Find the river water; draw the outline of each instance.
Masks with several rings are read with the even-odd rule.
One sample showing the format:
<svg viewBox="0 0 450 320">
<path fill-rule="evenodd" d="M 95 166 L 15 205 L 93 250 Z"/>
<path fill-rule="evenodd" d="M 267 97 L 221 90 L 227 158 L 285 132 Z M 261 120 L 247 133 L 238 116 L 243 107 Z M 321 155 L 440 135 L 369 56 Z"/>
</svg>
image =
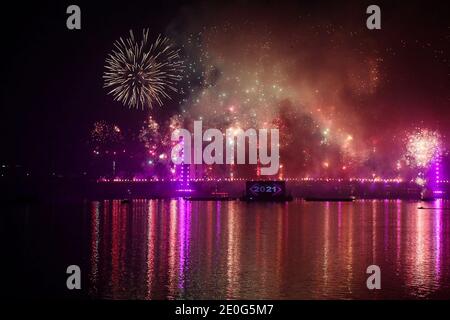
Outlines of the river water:
<svg viewBox="0 0 450 320">
<path fill-rule="evenodd" d="M 7 270 L 3 282 L 3 295 L 21 297 L 128 299 L 389 299 L 450 298 L 450 203 L 442 201 L 424 203 L 396 200 L 360 200 L 353 202 L 306 202 L 298 199 L 288 203 L 247 203 L 238 201 L 210 202 L 176 200 L 134 200 L 127 202 L 112 200 L 67 204 L 10 207 L 4 210 L 2 232 L 6 237 L 3 265 Z M 69 291 L 66 287 L 66 267 L 73 264 L 81 266 L 82 290 Z M 381 270 L 381 290 L 368 290 L 366 268 L 371 265 L 378 265 Z"/>
<path fill-rule="evenodd" d="M 450 298 L 450 215 L 445 202 L 418 203 L 395 200 L 343 202 L 313 202 L 295 201 L 285 204 L 274 203 L 210 202 L 192 202 L 180 200 L 136 200 L 129 203 L 114 201 L 93 202 L 89 204 L 89 296 L 112 299 L 355 299 L 436 298 Z M 368 265 L 378 265 L 381 270 L 381 290 L 368 290 L 366 284 Z M 428 209 L 417 209 L 421 206 Z"/>
</svg>

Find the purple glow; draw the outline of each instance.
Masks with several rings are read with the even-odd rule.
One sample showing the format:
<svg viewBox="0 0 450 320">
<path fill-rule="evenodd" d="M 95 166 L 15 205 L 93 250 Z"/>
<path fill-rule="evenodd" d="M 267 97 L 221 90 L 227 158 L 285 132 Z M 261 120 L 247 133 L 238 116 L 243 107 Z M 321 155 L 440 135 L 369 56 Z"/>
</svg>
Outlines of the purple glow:
<svg viewBox="0 0 450 320">
<path fill-rule="evenodd" d="M 433 191 L 434 196 L 438 198 L 440 198 L 444 195 L 444 191 L 442 189 L 442 158 L 440 152 L 436 157 L 433 164 L 432 169 L 433 170 L 432 175 L 432 180 L 430 184 L 431 187 Z"/>
<path fill-rule="evenodd" d="M 181 164 L 177 165 L 179 174 L 178 179 L 179 177 L 179 188 L 175 191 L 179 192 L 184 193 L 189 193 L 195 191 L 190 188 L 190 182 L 189 165 L 184 163 L 184 141 L 182 140 L 181 142 L 183 146 L 180 156 L 183 159 Z"/>
</svg>

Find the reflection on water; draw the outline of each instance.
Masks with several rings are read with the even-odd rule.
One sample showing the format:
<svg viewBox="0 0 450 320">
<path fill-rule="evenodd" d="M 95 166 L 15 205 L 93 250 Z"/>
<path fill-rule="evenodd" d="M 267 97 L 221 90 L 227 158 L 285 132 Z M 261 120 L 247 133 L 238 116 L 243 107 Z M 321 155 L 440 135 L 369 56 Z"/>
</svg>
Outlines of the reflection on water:
<svg viewBox="0 0 450 320">
<path fill-rule="evenodd" d="M 296 201 L 286 204 L 227 202 L 190 202 L 181 200 L 135 200 L 127 204 L 117 200 L 90 203 L 90 295 L 94 297 L 117 299 L 319 299 L 333 298 L 342 299 L 421 298 L 450 298 L 450 211 L 446 211 L 450 203 L 440 202 L 424 204 L 435 209 L 420 210 L 417 203 L 393 200 L 377 201 L 357 201 L 353 203 L 325 203 Z M 372 264 L 381 266 L 382 290 L 370 292 L 366 287 L 366 267 Z"/>
</svg>

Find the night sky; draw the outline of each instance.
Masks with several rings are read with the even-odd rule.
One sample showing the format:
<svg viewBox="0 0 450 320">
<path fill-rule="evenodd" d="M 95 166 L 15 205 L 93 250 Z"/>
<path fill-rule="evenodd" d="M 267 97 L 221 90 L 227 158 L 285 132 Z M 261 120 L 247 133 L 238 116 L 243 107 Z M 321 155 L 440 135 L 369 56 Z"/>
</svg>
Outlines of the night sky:
<svg viewBox="0 0 450 320">
<path fill-rule="evenodd" d="M 20 164 L 39 175 L 55 171 L 67 174 L 83 172 L 91 154 L 87 143 L 93 123 L 99 120 L 113 122 L 130 131 L 139 130 L 149 111 L 131 109 L 113 100 L 103 87 L 104 60 L 112 49 L 113 42 L 133 29 L 138 35 L 143 28 L 149 28 L 152 38 L 161 33 L 172 39 L 183 51 L 187 64 L 186 79 L 182 81 L 183 92 L 166 101 L 162 107 L 155 106 L 151 113 L 157 118 L 163 114 L 188 114 L 189 119 L 203 118 L 213 126 L 225 128 L 237 124 L 243 127 L 282 122 L 288 132 L 284 140 L 304 151 L 304 158 L 318 159 L 314 147 L 308 144 L 314 135 L 304 130 L 307 119 L 319 133 L 328 128 L 334 136 L 329 143 L 342 153 L 344 149 L 353 160 L 348 163 L 367 162 L 374 147 L 387 157 L 378 156 L 379 162 L 392 161 L 398 157 L 397 151 L 406 134 L 417 127 L 439 131 L 446 146 L 450 135 L 450 44 L 449 6 L 447 1 L 401 1 L 397 2 L 351 1 L 339 4 L 333 2 L 227 1 L 226 5 L 215 4 L 211 1 L 189 2 L 164 1 L 80 2 L 56 1 L 52 3 L 16 4 L 4 11 L 2 18 L 2 88 L 1 163 Z M 66 28 L 66 7 L 74 2 L 82 8 L 82 30 L 71 31 Z M 382 15 L 382 29 L 371 31 L 365 27 L 367 5 L 380 4 Z M 256 78 L 258 102 L 247 97 Z M 350 136 L 354 145 L 350 149 L 340 138 Z M 293 154 L 288 148 L 284 158 L 294 163 Z M 275 94 L 267 88 L 280 89 Z"/>
</svg>

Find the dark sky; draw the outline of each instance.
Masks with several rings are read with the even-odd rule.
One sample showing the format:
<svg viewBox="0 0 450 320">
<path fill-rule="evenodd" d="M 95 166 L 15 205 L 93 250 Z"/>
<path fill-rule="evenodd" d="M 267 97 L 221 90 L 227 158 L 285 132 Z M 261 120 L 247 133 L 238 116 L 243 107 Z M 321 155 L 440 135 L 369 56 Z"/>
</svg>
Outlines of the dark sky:
<svg viewBox="0 0 450 320">
<path fill-rule="evenodd" d="M 62 170 L 66 172 L 81 170 L 86 158 L 86 142 L 89 136 L 89 131 L 94 121 L 103 119 L 133 125 L 142 117 L 142 111 L 127 110 L 112 102 L 103 89 L 102 74 L 106 54 L 111 50 L 113 41 L 127 33 L 130 28 L 139 29 L 145 27 L 153 28 L 164 32 L 164 28 L 173 18 L 174 7 L 170 1 L 149 2 L 145 5 L 126 1 L 121 3 L 89 1 L 77 2 L 82 12 L 82 30 L 70 31 L 66 28 L 66 9 L 73 1 L 55 1 L 50 3 L 18 4 L 10 7 L 2 22 L 3 64 L 2 107 L 3 111 L 1 140 L 2 146 L 1 162 L 18 163 L 38 171 Z"/>
<path fill-rule="evenodd" d="M 273 17 L 267 19 L 276 28 L 278 17 L 281 28 L 286 28 L 282 18 L 296 10 L 313 24 L 343 26 L 347 33 L 365 27 L 365 8 L 374 2 L 382 6 L 382 30 L 375 34 L 367 34 L 362 38 L 355 38 L 355 47 L 367 44 L 383 58 L 383 68 L 388 74 L 382 84 L 383 90 L 373 104 L 383 104 L 377 112 L 363 111 L 360 116 L 362 127 L 370 124 L 383 130 L 394 126 L 404 118 L 417 123 L 424 121 L 432 128 L 437 128 L 446 134 L 450 125 L 449 68 L 449 49 L 450 33 L 448 1 L 391 1 L 386 3 L 373 1 L 351 1 L 344 4 L 316 1 L 309 3 L 300 1 L 285 5 L 278 1 L 232 1 L 224 7 L 208 1 L 197 3 L 169 1 L 108 1 L 103 3 L 96 1 L 55 1 L 51 3 L 15 4 L 3 11 L 1 22 L 2 71 L 1 163 L 18 163 L 39 172 L 57 171 L 68 172 L 81 172 L 88 158 L 86 144 L 92 124 L 97 120 L 113 121 L 123 127 L 139 127 L 146 114 L 138 110 L 130 110 L 113 101 L 103 88 L 102 75 L 105 58 L 117 38 L 126 35 L 129 29 L 149 28 L 155 33 L 177 32 L 181 38 L 188 27 L 195 30 L 200 24 L 210 25 L 215 17 L 235 22 L 234 12 L 242 12 L 245 20 L 255 12 L 254 19 L 265 19 L 267 12 L 273 12 Z M 78 31 L 66 30 L 66 7 L 74 2 L 82 9 L 82 29 Z M 178 105 L 175 100 L 164 107 L 176 111 Z M 336 56 L 338 62 L 345 63 L 346 56 Z M 388 110 L 386 101 L 390 101 L 394 107 Z M 385 123 L 385 116 L 395 120 Z"/>
</svg>

